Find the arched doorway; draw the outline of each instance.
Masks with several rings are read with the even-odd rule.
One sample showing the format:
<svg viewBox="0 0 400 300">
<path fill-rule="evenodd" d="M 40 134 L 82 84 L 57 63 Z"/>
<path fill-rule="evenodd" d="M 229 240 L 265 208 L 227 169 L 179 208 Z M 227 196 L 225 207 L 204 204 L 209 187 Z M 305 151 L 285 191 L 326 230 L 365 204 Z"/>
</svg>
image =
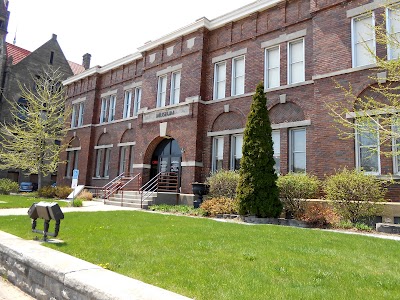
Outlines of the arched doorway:
<svg viewBox="0 0 400 300">
<path fill-rule="evenodd" d="M 163 139 L 157 147 L 154 152 L 152 156 L 151 165 L 151 173 L 150 175 L 152 179 L 155 176 L 160 172 L 164 173 L 169 172 L 176 173 L 179 179 L 178 181 L 180 186 L 181 168 L 181 162 L 182 156 L 180 147 L 176 140 L 172 139 Z"/>
</svg>

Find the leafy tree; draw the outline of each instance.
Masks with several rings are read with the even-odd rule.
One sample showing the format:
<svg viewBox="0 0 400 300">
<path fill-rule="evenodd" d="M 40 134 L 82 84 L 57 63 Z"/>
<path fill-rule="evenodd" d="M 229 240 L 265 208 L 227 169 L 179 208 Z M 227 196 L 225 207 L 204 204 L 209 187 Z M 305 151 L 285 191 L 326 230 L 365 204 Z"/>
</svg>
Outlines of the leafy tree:
<svg viewBox="0 0 400 300">
<path fill-rule="evenodd" d="M 282 204 L 279 199 L 279 192 L 276 184 L 277 176 L 274 169 L 272 131 L 267 109 L 263 83 L 259 83 L 253 98 L 244 133 L 243 147 L 242 150 L 243 154 L 241 162 L 240 175 L 237 191 L 237 196 L 239 203 L 239 210 L 240 214 L 253 214 L 259 217 L 278 217 L 282 210 Z"/>
<path fill-rule="evenodd" d="M 21 99 L 24 99 L 23 103 L 8 99 L 7 101 L 10 107 L 10 112 L 11 120 L 0 124 L 0 169 L 18 168 L 29 174 L 38 174 L 38 187 L 42 187 L 42 179 L 49 174 L 55 172 L 59 162 L 59 154 L 62 149 L 59 144 L 66 134 L 65 125 L 69 114 L 65 107 L 65 90 L 61 83 L 63 75 L 58 69 L 54 69 L 49 67 L 42 72 L 39 76 L 32 76 L 34 83 L 34 87 L 29 86 L 18 82 L 21 93 Z"/>
<path fill-rule="evenodd" d="M 392 24 L 400 20 L 400 8 L 397 6 L 390 6 L 383 4 L 384 7 L 390 9 L 390 15 L 383 14 L 382 17 L 375 21 L 375 26 L 370 25 L 374 32 L 376 44 L 385 47 L 389 47 L 390 51 L 391 59 L 386 56 L 382 57 L 376 55 L 375 46 L 371 47 L 366 46 L 369 43 L 363 43 L 366 51 L 374 58 L 376 66 L 372 68 L 374 73 L 369 78 L 372 83 L 367 91 L 360 96 L 356 95 L 351 84 L 345 85 L 341 82 L 336 81 L 336 88 L 341 90 L 345 96 L 343 100 L 327 104 L 335 121 L 340 126 L 337 126 L 341 138 L 352 139 L 356 137 L 356 134 L 379 141 L 380 145 L 388 144 L 395 139 L 397 146 L 394 152 L 390 147 L 380 147 L 380 153 L 387 156 L 400 155 L 400 62 L 399 57 L 400 51 L 400 41 L 392 26 L 387 27 L 386 24 Z M 364 39 L 370 38 L 365 35 Z"/>
</svg>

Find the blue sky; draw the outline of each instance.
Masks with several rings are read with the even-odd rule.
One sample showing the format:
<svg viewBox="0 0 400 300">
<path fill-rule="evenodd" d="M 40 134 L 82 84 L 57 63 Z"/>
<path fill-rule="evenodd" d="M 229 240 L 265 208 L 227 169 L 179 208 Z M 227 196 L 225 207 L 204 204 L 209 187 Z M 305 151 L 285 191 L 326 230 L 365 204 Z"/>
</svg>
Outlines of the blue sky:
<svg viewBox="0 0 400 300">
<path fill-rule="evenodd" d="M 162 0 L 137 1 L 119 0 L 63 0 L 9 0 L 9 9 L 11 13 L 7 41 L 11 43 L 16 33 L 16 45 L 31 51 L 36 49 L 50 39 L 53 33 L 57 34 L 59 42 L 67 59 L 78 63 L 82 63 L 82 55 L 87 52 L 92 54 L 92 65 L 104 65 L 134 52 L 147 41 L 156 39 L 173 31 L 189 24 L 204 16 L 212 19 L 253 2 L 253 0 L 240 0 L 220 1 L 202 0 L 204 1 Z"/>
</svg>

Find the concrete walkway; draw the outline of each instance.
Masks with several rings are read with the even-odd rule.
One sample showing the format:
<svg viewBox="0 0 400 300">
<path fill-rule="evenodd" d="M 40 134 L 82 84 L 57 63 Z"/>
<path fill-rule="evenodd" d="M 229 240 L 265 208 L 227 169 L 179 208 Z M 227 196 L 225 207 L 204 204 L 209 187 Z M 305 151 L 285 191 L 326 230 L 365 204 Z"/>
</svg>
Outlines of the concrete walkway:
<svg viewBox="0 0 400 300">
<path fill-rule="evenodd" d="M 12 284 L 6 280 L 2 278 L 0 278 L 0 300 L 31 300 L 35 299 L 26 294 Z"/>
</svg>

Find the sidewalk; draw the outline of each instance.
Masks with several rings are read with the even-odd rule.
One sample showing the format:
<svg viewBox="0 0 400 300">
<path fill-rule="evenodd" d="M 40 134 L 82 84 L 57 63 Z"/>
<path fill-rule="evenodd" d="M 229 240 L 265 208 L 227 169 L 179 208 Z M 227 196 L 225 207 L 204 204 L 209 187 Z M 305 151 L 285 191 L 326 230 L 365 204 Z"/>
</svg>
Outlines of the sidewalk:
<svg viewBox="0 0 400 300">
<path fill-rule="evenodd" d="M 0 278 L 0 300 L 32 300 L 35 299 L 26 294 L 9 282 L 2 278 Z"/>
</svg>

